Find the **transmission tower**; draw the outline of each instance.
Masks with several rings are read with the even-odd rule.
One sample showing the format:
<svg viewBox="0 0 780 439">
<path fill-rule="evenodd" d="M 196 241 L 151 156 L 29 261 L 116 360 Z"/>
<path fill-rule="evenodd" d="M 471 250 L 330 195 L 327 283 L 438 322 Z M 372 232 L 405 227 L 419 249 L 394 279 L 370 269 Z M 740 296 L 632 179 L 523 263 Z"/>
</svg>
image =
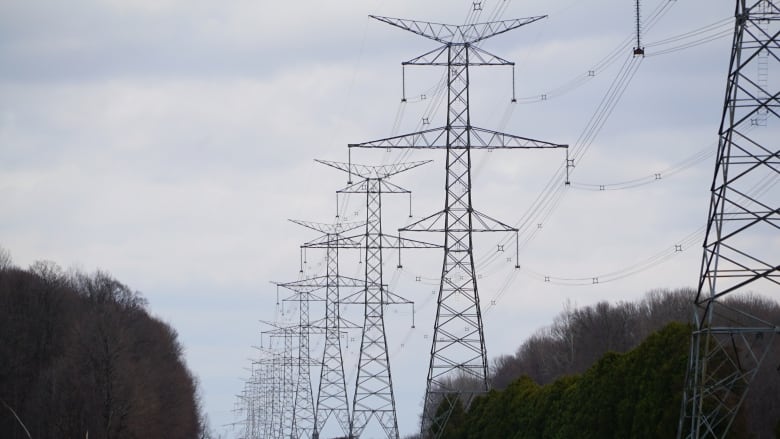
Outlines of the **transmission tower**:
<svg viewBox="0 0 780 439">
<path fill-rule="evenodd" d="M 254 369 L 253 378 L 253 386 L 255 387 L 257 400 L 255 407 L 258 411 L 257 415 L 258 419 L 255 431 L 255 436 L 248 437 L 269 437 L 272 421 L 273 394 L 272 389 L 273 358 L 267 356 L 259 358 Z"/>
<path fill-rule="evenodd" d="M 245 388 L 239 398 L 245 412 L 244 429 L 243 437 L 249 439 L 271 436 L 274 403 L 273 398 L 274 391 L 273 372 L 273 352 L 262 348 L 257 348 L 261 354 L 258 359 L 252 361 L 251 373 L 250 377 L 245 383 Z"/>
<path fill-rule="evenodd" d="M 283 348 L 273 353 L 273 393 L 271 437 L 278 438 L 290 438 L 293 432 L 294 406 L 294 397 L 296 389 L 295 370 L 299 362 L 293 355 L 293 339 L 297 333 L 297 328 L 270 322 L 263 322 L 276 328 L 262 333 L 270 336 L 270 343 L 273 347 L 275 340 L 282 339 Z"/>
<path fill-rule="evenodd" d="M 778 82 L 767 81 L 767 71 L 780 65 L 779 8 L 774 0 L 737 0 L 735 13 L 736 21 L 719 136 L 719 140 L 698 289 L 695 301 L 690 361 L 677 438 L 724 438 L 728 436 L 749 389 L 780 329 L 780 322 L 772 322 L 734 303 L 735 294 L 750 292 L 778 293 L 780 282 L 777 247 L 770 243 L 777 241 L 780 228 L 780 194 L 772 189 L 780 178 L 780 152 L 777 135 L 764 128 L 768 121 L 777 121 L 780 106 Z"/>
<path fill-rule="evenodd" d="M 282 411 L 282 382 L 284 374 L 282 372 L 282 355 L 278 350 L 260 348 L 263 355 L 258 361 L 260 367 L 257 380 L 260 384 L 260 418 L 259 429 L 262 433 L 256 437 L 280 438 L 282 434 L 279 423 L 276 419 Z"/>
<path fill-rule="evenodd" d="M 469 109 L 469 66 L 513 66 L 515 65 L 476 46 L 483 40 L 544 18 L 536 17 L 459 26 L 402 19 L 372 16 L 378 20 L 438 42 L 441 46 L 401 65 L 446 66 L 448 91 L 446 126 L 414 133 L 356 144 L 348 147 L 379 148 L 446 149 L 445 209 L 400 230 L 403 231 L 437 231 L 445 234 L 443 263 L 421 429 L 423 436 L 440 434 L 458 398 L 464 397 L 467 405 L 473 395 L 488 391 L 488 366 L 472 247 L 472 233 L 482 231 L 518 231 L 472 208 L 471 187 L 471 149 L 500 149 L 563 148 L 567 146 L 502 133 L 472 126 Z M 477 382 L 477 389 L 465 391 L 454 387 L 451 380 L 464 376 Z"/>
<path fill-rule="evenodd" d="M 285 302 L 294 301 L 299 303 L 299 325 L 293 329 L 298 339 L 297 368 L 293 406 L 293 415 L 290 439 L 308 438 L 312 436 L 315 424 L 315 413 L 311 380 L 310 334 L 321 329 L 310 322 L 310 302 L 323 300 L 312 293 L 320 287 L 313 287 L 310 282 L 304 280 L 285 283 L 277 283 L 277 286 L 285 288 L 294 292 L 293 296 L 284 299 Z"/>
<path fill-rule="evenodd" d="M 361 227 L 364 223 L 346 223 L 326 224 L 295 220 L 291 222 L 324 234 L 320 237 L 303 245 L 303 249 L 325 247 L 327 272 L 324 276 L 301 280 L 285 286 L 312 291 L 325 288 L 326 292 L 325 341 L 321 365 L 319 384 L 314 416 L 312 438 L 317 439 L 331 416 L 335 417 L 345 435 L 349 434 L 350 414 L 347 395 L 340 335 L 343 327 L 358 327 L 350 322 L 345 322 L 340 315 L 339 309 L 340 299 L 340 288 L 350 287 L 355 288 L 365 285 L 362 280 L 347 277 L 339 275 L 338 250 L 338 241 L 340 234 Z"/>
<path fill-rule="evenodd" d="M 358 438 L 372 418 L 376 418 L 388 438 L 398 439 L 399 435 L 384 321 L 384 306 L 391 304 L 412 303 L 390 292 L 383 283 L 383 248 L 399 249 L 404 248 L 436 248 L 436 245 L 382 233 L 382 194 L 411 192 L 387 181 L 388 177 L 430 162 L 426 161 L 380 166 L 372 166 L 317 160 L 320 163 L 346 172 L 351 176 L 348 186 L 336 193 L 347 193 L 366 194 L 366 214 L 365 229 L 362 235 L 339 237 L 335 243 L 340 247 L 363 249 L 365 253 L 364 265 L 365 269 L 364 289 L 351 300 L 345 299 L 341 301 L 364 304 L 364 318 L 349 437 Z M 355 183 L 350 180 L 353 175 L 358 176 L 361 180 Z"/>
<path fill-rule="evenodd" d="M 259 437 L 259 433 L 261 417 L 258 394 L 259 383 L 257 380 L 257 363 L 253 362 L 250 371 L 250 378 L 247 380 L 241 394 L 237 395 L 236 407 L 233 412 L 239 413 L 244 412 L 244 420 L 240 422 L 243 426 L 242 438 L 252 438 Z"/>
<path fill-rule="evenodd" d="M 281 438 L 280 423 L 275 420 L 281 411 L 281 383 L 284 375 L 281 369 L 282 361 L 282 355 L 278 350 L 269 348 L 255 347 L 260 353 L 257 359 L 252 361 L 250 378 L 245 381 L 245 386 L 241 394 L 237 396 L 237 407 L 235 411 L 244 413 L 244 419 L 234 424 L 242 424 L 244 429 L 241 437 L 245 439 L 265 437 Z"/>
</svg>

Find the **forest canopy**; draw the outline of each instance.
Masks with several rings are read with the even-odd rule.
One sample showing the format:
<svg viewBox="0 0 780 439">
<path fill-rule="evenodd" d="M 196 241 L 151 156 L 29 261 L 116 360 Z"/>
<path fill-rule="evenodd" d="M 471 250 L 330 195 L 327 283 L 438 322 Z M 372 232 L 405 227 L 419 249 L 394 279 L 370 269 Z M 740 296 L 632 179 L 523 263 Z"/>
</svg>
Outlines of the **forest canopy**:
<svg viewBox="0 0 780 439">
<path fill-rule="evenodd" d="M 186 367 L 176 333 L 170 326 L 149 314 L 143 297 L 106 273 L 65 272 L 52 262 L 37 262 L 28 269 L 13 268 L 6 252 L 0 259 L 0 333 L 4 336 L 0 348 L 0 429 L 4 438 L 86 437 L 97 438 L 195 438 L 204 435 L 195 379 Z"/>
<path fill-rule="evenodd" d="M 501 356 L 494 361 L 491 376 L 492 391 L 475 399 L 466 410 L 459 399 L 442 436 L 447 439 L 530 438 L 667 438 L 676 436 L 686 369 L 688 364 L 691 329 L 689 322 L 694 291 L 689 289 L 652 291 L 638 302 L 600 303 L 580 308 L 567 306 L 548 327 L 541 329 L 524 341 L 513 355 Z M 730 437 L 739 438 L 780 438 L 780 340 L 775 339 L 740 411 Z M 728 300 L 733 306 L 769 321 L 780 322 L 780 303 L 752 294 L 743 294 Z M 469 388 L 468 379 L 458 378 L 453 387 Z"/>
</svg>

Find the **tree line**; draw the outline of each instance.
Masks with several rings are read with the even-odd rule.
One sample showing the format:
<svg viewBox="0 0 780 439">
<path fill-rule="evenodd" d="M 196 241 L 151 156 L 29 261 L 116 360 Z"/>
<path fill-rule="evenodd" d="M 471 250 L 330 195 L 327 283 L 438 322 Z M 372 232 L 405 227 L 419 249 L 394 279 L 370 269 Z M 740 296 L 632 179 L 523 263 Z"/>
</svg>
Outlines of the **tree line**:
<svg viewBox="0 0 780 439">
<path fill-rule="evenodd" d="M 475 399 L 467 411 L 459 400 L 442 437 L 450 439 L 497 438 L 675 438 L 689 354 L 693 289 L 651 291 L 639 302 L 600 303 L 578 309 L 568 303 L 551 325 L 538 331 L 522 343 L 514 354 L 494 359 L 491 376 L 492 392 Z M 780 350 L 775 339 L 737 419 L 733 434 L 735 438 L 780 438 Z M 734 308 L 744 310 L 767 321 L 780 322 L 780 303 L 750 294 L 745 294 L 730 299 Z M 462 389 L 471 386 L 468 379 L 459 377 L 452 380 Z"/>
<path fill-rule="evenodd" d="M 4 438 L 100 438 L 111 439 L 134 438 L 197 438 L 207 435 L 198 401 L 196 380 L 185 365 L 181 346 L 173 328 L 148 313 L 145 298 L 104 272 L 89 274 L 75 271 L 66 273 L 52 262 L 36 262 L 28 270 L 11 266 L 9 256 L 0 248 L 0 402 L 0 429 Z"/>
</svg>

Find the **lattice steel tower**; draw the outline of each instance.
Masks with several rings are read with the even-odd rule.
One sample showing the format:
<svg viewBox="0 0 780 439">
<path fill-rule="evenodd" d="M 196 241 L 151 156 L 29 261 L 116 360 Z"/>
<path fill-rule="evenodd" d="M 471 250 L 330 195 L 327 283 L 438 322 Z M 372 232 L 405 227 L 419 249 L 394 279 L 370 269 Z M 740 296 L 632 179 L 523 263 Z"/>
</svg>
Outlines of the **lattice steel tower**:
<svg viewBox="0 0 780 439">
<path fill-rule="evenodd" d="M 445 234 L 443 262 L 421 429 L 424 436 L 440 434 L 458 398 L 464 398 L 467 404 L 475 393 L 488 391 L 488 366 L 472 245 L 472 233 L 480 231 L 516 231 L 516 229 L 473 209 L 471 195 L 471 149 L 498 149 L 563 148 L 567 146 L 502 133 L 472 126 L 469 109 L 469 68 L 473 66 L 514 66 L 514 64 L 477 47 L 483 40 L 544 18 L 536 17 L 459 26 L 402 19 L 372 16 L 378 20 L 438 42 L 441 46 L 407 62 L 402 65 L 446 66 L 448 91 L 446 126 L 358 144 L 350 144 L 349 147 L 377 148 L 437 148 L 446 150 L 445 209 L 402 229 L 406 231 L 439 231 Z M 477 389 L 465 391 L 452 387 L 452 380 L 460 375 L 478 381 Z"/>
<path fill-rule="evenodd" d="M 766 127 L 778 121 L 780 105 L 778 81 L 768 81 L 768 72 L 780 66 L 779 9 L 775 1 L 738 0 L 735 13 L 736 21 L 724 105 L 719 133 L 719 140 L 698 289 L 696 297 L 690 361 L 677 438 L 726 438 L 747 395 L 749 388 L 769 350 L 777 347 L 775 338 L 780 330 L 780 322 L 767 321 L 754 310 L 743 309 L 732 300 L 737 293 L 759 292 L 776 296 L 780 291 L 780 256 L 777 245 L 780 227 L 780 193 L 772 188 L 780 181 L 780 136 Z"/>
<path fill-rule="evenodd" d="M 322 233 L 320 237 L 303 245 L 302 248 L 326 248 L 326 275 L 298 281 L 294 283 L 295 288 L 312 291 L 324 288 L 326 293 L 325 337 L 316 404 L 314 414 L 314 427 L 311 438 L 318 439 L 331 415 L 335 418 L 345 435 L 349 434 L 350 414 L 347 394 L 340 335 L 344 327 L 356 327 L 356 325 L 344 322 L 339 312 L 340 296 L 340 288 L 350 287 L 355 288 L 364 287 L 364 281 L 339 275 L 338 246 L 340 234 L 364 226 L 363 222 L 327 224 L 295 220 L 290 220 L 294 223 Z"/>
<path fill-rule="evenodd" d="M 268 334 L 270 339 L 270 345 L 275 346 L 274 339 L 282 339 L 283 346 L 281 350 L 277 348 L 273 353 L 272 402 L 272 416 L 270 429 L 271 437 L 278 438 L 291 438 L 294 414 L 295 372 L 297 361 L 293 356 L 293 339 L 297 330 L 293 327 L 283 326 L 277 323 L 263 322 L 275 327 L 275 329 L 265 331 L 261 334 Z"/>
<path fill-rule="evenodd" d="M 358 438 L 372 418 L 376 419 L 389 439 L 399 439 L 399 434 L 384 320 L 384 307 L 390 304 L 412 303 L 389 291 L 383 283 L 383 249 L 420 248 L 435 248 L 439 246 L 382 233 L 382 194 L 399 193 L 409 194 L 409 191 L 387 181 L 390 176 L 425 164 L 430 161 L 423 161 L 382 166 L 372 166 L 317 160 L 321 163 L 359 177 L 360 181 L 355 183 L 349 182 L 347 187 L 337 193 L 366 194 L 366 217 L 364 234 L 340 238 L 336 241 L 339 247 L 350 247 L 365 250 L 365 269 L 364 290 L 351 302 L 364 304 L 364 318 L 349 437 Z"/>
<path fill-rule="evenodd" d="M 253 361 L 250 379 L 246 382 L 243 394 L 240 398 L 246 417 L 244 424 L 244 438 L 271 437 L 274 426 L 274 411 L 276 402 L 274 397 L 276 393 L 274 373 L 274 359 L 278 354 L 269 349 L 258 348 L 260 353 L 258 359 Z"/>
<path fill-rule="evenodd" d="M 310 335 L 314 332 L 321 332 L 321 328 L 311 323 L 310 316 L 310 302 L 315 301 L 321 301 L 321 298 L 313 294 L 319 288 L 312 286 L 306 279 L 287 283 L 277 283 L 277 286 L 285 288 L 294 292 L 292 296 L 283 300 L 287 302 L 298 302 L 299 323 L 297 327 L 290 328 L 298 338 L 297 358 L 294 360 L 296 369 L 294 388 L 292 423 L 290 433 L 290 439 L 310 438 L 315 430 L 315 412 L 311 382 L 311 369 L 312 361 L 310 353 Z"/>
</svg>

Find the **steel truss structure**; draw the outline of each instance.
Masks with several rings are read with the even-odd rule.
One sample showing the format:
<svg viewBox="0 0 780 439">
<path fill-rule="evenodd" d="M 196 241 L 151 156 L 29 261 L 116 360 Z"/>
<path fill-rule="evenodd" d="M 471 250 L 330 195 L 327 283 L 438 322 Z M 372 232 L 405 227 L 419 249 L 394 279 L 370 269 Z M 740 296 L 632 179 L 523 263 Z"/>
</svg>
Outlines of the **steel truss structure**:
<svg viewBox="0 0 780 439">
<path fill-rule="evenodd" d="M 271 404 L 270 417 L 267 428 L 270 437 L 277 438 L 292 438 L 294 418 L 294 397 L 296 388 L 295 371 L 298 365 L 298 360 L 293 355 L 293 340 L 298 329 L 294 327 L 287 327 L 274 323 L 264 322 L 276 328 L 261 333 L 269 335 L 271 347 L 275 344 L 273 340 L 282 338 L 283 349 L 272 349 L 268 351 L 271 357 Z"/>
<path fill-rule="evenodd" d="M 250 371 L 250 377 L 246 382 L 241 394 L 237 395 L 236 405 L 234 412 L 244 413 L 245 419 L 240 423 L 243 427 L 241 438 L 254 438 L 259 437 L 265 426 L 264 423 L 269 418 L 264 411 L 272 407 L 269 405 L 264 405 L 264 401 L 260 397 L 261 388 L 263 384 L 264 374 L 264 370 L 261 364 L 261 360 L 252 363 Z M 270 385 L 270 380 L 266 380 L 266 385 Z"/>
<path fill-rule="evenodd" d="M 364 304 L 364 317 L 358 366 L 349 433 L 349 438 L 359 438 L 371 419 L 375 418 L 389 439 L 399 439 L 396 409 L 384 321 L 384 307 L 391 304 L 411 304 L 412 302 L 390 292 L 383 283 L 383 249 L 420 248 L 438 248 L 436 245 L 385 234 L 382 230 L 382 194 L 403 193 L 409 195 L 409 191 L 387 181 L 391 176 L 428 163 L 424 161 L 381 166 L 373 166 L 318 160 L 316 161 L 348 173 L 351 178 L 346 188 L 339 190 L 337 194 L 350 193 L 366 195 L 366 216 L 364 234 L 340 237 L 335 240 L 320 243 L 319 246 L 332 246 L 365 250 L 365 275 L 363 285 L 364 289 L 351 297 L 342 299 L 342 303 Z M 356 184 L 351 181 L 352 175 L 361 178 Z"/>
<path fill-rule="evenodd" d="M 780 226 L 780 193 L 772 189 L 780 179 L 780 150 L 776 130 L 773 135 L 764 127 L 780 118 L 780 93 L 777 81 L 768 82 L 767 72 L 780 66 L 780 7 L 772 0 L 737 0 L 735 13 L 736 21 L 719 136 L 719 141 L 697 294 L 695 300 L 690 360 L 677 438 L 727 438 L 734 425 L 736 416 L 749 394 L 749 388 L 770 348 L 777 349 L 776 337 L 780 330 L 780 322 L 767 321 L 754 311 L 736 305 L 732 299 L 739 293 L 760 292 L 777 294 L 780 290 L 780 268 L 776 243 Z"/>
<path fill-rule="evenodd" d="M 289 439 L 310 438 L 315 428 L 315 413 L 311 380 L 311 370 L 312 360 L 310 354 L 310 336 L 312 332 L 317 332 L 320 328 L 311 324 L 310 317 L 310 302 L 323 300 L 312 293 L 317 289 L 299 281 L 286 283 L 279 283 L 278 286 L 294 291 L 294 295 L 283 300 L 298 302 L 299 323 L 297 327 L 290 328 L 298 339 L 297 356 L 294 360 L 295 366 L 294 396 L 292 402 L 292 422 Z"/>
<path fill-rule="evenodd" d="M 239 408 L 236 410 L 244 413 L 242 439 L 252 439 L 264 437 L 281 438 L 295 438 L 310 437 L 306 432 L 311 430 L 311 410 L 305 410 L 312 405 L 305 400 L 307 393 L 305 387 L 309 386 L 308 396 L 311 400 L 310 381 L 304 379 L 312 363 L 309 357 L 300 354 L 308 349 L 308 336 L 314 327 L 308 321 L 308 305 L 310 293 L 304 290 L 297 293 L 285 301 L 299 301 L 303 304 L 299 309 L 299 325 L 287 325 L 277 322 L 262 322 L 274 328 L 261 333 L 261 347 L 257 348 L 260 354 L 257 359 L 252 361 L 249 377 L 241 394 L 237 395 Z M 262 348 L 262 335 L 269 335 L 269 347 Z M 299 339 L 297 353 L 294 342 L 295 337 Z"/>
<path fill-rule="evenodd" d="M 244 429 L 242 437 L 248 439 L 264 437 L 273 437 L 279 425 L 273 421 L 275 414 L 274 410 L 279 410 L 279 400 L 280 394 L 275 367 L 281 363 L 281 354 L 270 349 L 260 349 L 260 357 L 252 363 L 251 374 L 239 399 L 243 405 L 242 409 L 245 413 L 245 419 L 243 423 Z"/>
<path fill-rule="evenodd" d="M 473 395 L 488 391 L 488 366 L 472 244 L 472 232 L 518 230 L 473 209 L 471 194 L 471 150 L 476 149 L 501 149 L 564 148 L 568 145 L 556 144 L 475 127 L 471 123 L 469 108 L 469 68 L 475 66 L 515 66 L 510 62 L 483 50 L 476 45 L 486 39 L 544 18 L 535 17 L 458 26 L 394 18 L 371 16 L 375 19 L 438 42 L 442 45 L 401 65 L 446 66 L 448 91 L 446 125 L 414 133 L 361 143 L 349 144 L 349 148 L 379 148 L 446 149 L 446 173 L 444 209 L 402 229 L 402 231 L 435 231 L 444 233 L 444 255 L 433 335 L 421 430 L 423 437 L 440 435 L 457 401 L 462 400 L 468 405 Z M 476 383 L 469 391 L 453 384 L 461 377 Z"/>
<path fill-rule="evenodd" d="M 326 248 L 326 275 L 298 281 L 282 286 L 311 292 L 324 288 L 326 291 L 324 329 L 325 337 L 316 404 L 313 414 L 313 429 L 310 437 L 317 439 L 331 417 L 334 417 L 345 435 L 349 434 L 350 416 L 343 362 L 341 336 L 343 328 L 354 328 L 358 326 L 342 319 L 339 312 L 340 296 L 340 288 L 358 288 L 364 286 L 364 281 L 339 275 L 338 242 L 340 234 L 362 227 L 364 223 L 345 223 L 327 224 L 296 220 L 290 220 L 294 223 L 321 233 L 320 237 L 303 245 L 302 248 Z"/>
</svg>

